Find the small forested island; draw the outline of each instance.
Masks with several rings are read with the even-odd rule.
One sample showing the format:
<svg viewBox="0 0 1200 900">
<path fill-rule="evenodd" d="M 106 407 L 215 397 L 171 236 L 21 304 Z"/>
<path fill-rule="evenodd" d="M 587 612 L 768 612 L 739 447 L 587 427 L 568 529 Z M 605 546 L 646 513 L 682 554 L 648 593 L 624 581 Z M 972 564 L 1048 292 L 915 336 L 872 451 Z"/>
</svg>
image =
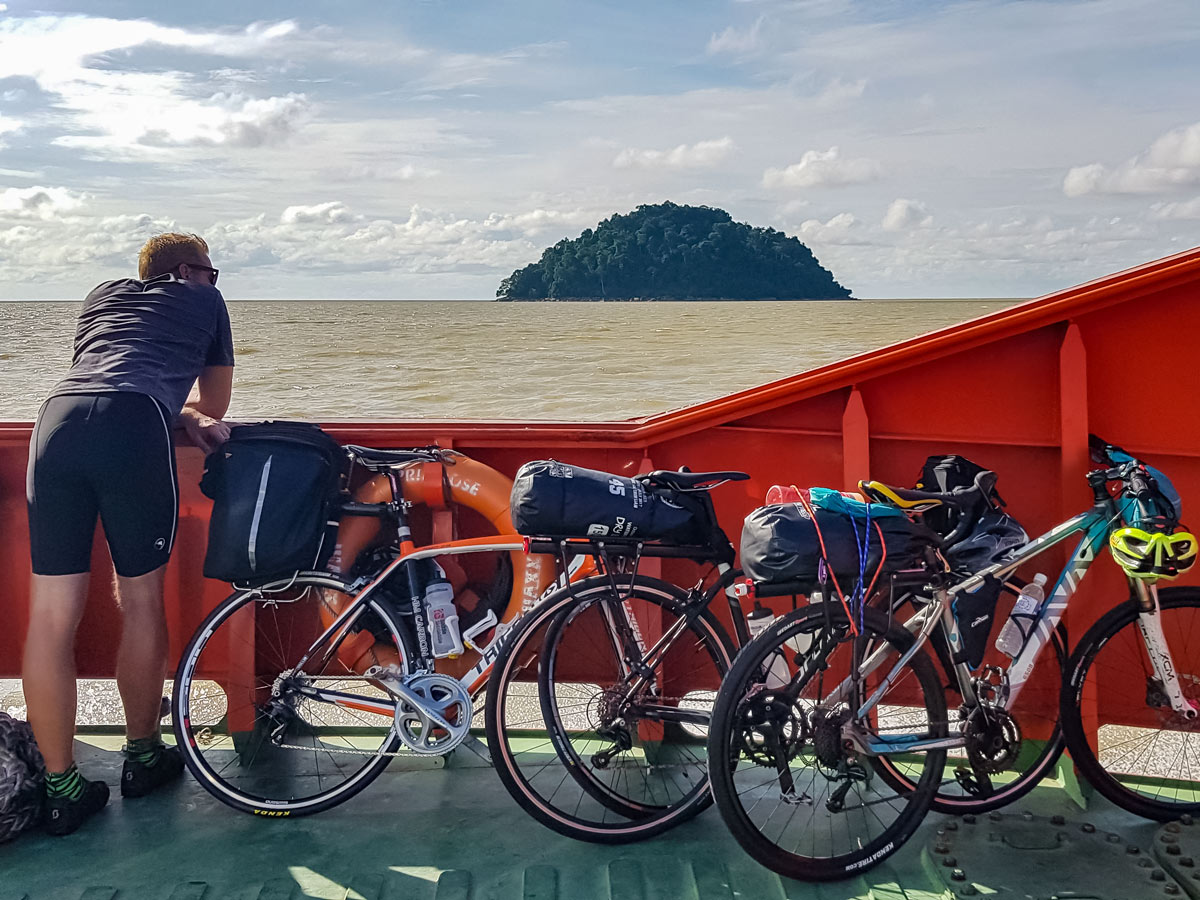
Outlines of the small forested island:
<svg viewBox="0 0 1200 900">
<path fill-rule="evenodd" d="M 545 250 L 539 261 L 514 271 L 497 289 L 498 301 L 595 300 L 811 300 L 850 299 L 851 292 L 839 284 L 802 242 L 779 231 L 736 222 L 722 209 L 665 202 L 657 205 L 642 205 L 627 215 L 615 214 L 573 240 L 565 239 Z"/>
</svg>

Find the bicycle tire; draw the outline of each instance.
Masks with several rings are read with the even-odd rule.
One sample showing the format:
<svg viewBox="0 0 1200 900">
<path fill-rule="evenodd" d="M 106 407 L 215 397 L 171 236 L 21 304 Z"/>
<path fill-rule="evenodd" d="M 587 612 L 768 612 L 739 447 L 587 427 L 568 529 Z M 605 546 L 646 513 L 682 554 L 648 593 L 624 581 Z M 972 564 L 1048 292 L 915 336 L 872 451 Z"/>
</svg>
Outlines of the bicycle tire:
<svg viewBox="0 0 1200 900">
<path fill-rule="evenodd" d="M 1123 809 L 1148 819 L 1164 821 L 1200 811 L 1200 719 L 1185 720 L 1154 694 L 1153 672 L 1138 624 L 1138 607 L 1132 600 L 1109 611 L 1092 626 L 1075 649 L 1068 664 L 1069 679 L 1062 700 L 1062 717 L 1068 750 L 1081 773 L 1105 797 Z M 1159 593 L 1163 628 L 1184 695 L 1194 703 L 1200 703 L 1200 589 L 1164 588 Z M 1096 706 L 1097 726 L 1093 735 L 1084 725 L 1083 705 Z"/>
<path fill-rule="evenodd" d="M 665 728 L 651 732 L 656 723 L 639 720 L 636 727 L 623 718 L 616 726 L 632 744 L 617 751 L 623 736 L 600 731 L 614 725 L 618 661 L 601 647 L 612 645 L 589 639 L 602 624 L 604 603 L 614 603 L 612 579 L 604 575 L 591 577 L 551 595 L 524 617 L 494 665 L 487 692 L 486 719 L 489 749 L 501 781 L 519 805 L 536 820 L 563 835 L 598 843 L 622 843 L 656 835 L 702 811 L 711 801 L 703 736 Z M 683 617 L 689 595 L 675 585 L 643 576 L 617 575 L 614 582 L 643 629 L 651 612 L 668 624 L 682 622 L 680 635 L 669 643 L 655 672 L 655 686 L 621 709 L 643 711 L 672 705 L 707 720 L 707 711 L 733 655 L 732 643 L 709 609 L 696 610 L 689 622 Z M 681 700 L 663 689 L 657 697 L 663 704 L 640 703 L 661 686 L 699 679 L 708 686 Z M 596 766 L 596 756 L 606 751 L 613 754 L 604 767 Z"/>
<path fill-rule="evenodd" d="M 741 650 L 719 693 L 709 737 L 710 774 L 717 808 L 741 847 L 765 867 L 787 877 L 824 881 L 849 877 L 886 859 L 908 839 L 929 810 L 945 758 L 945 750 L 931 750 L 914 790 L 872 795 L 876 785 L 893 788 L 843 746 L 841 726 L 845 713 L 838 710 L 819 711 L 826 677 L 841 683 L 849 670 L 851 641 L 844 640 L 822 649 L 819 636 L 828 621 L 844 628 L 847 618 L 840 604 L 814 604 L 787 614 Z M 919 652 L 912 657 L 891 686 L 897 690 L 892 703 L 877 707 L 888 716 L 880 730 L 903 727 L 908 734 L 915 724 L 933 738 L 946 736 L 945 694 L 930 658 Z M 868 608 L 863 615 L 863 635 L 885 639 L 897 659 L 914 641 L 905 629 L 890 625 L 885 613 Z M 790 660 L 789 675 L 801 692 L 794 698 L 780 685 L 768 686 L 779 658 Z M 797 650 L 788 640 L 818 641 L 818 647 Z M 781 808 L 786 809 L 782 829 L 771 821 Z M 820 655 L 807 677 L 796 671 Z M 835 779 L 821 771 L 822 765 L 840 779 L 839 788 L 829 789 Z M 885 803 L 895 815 L 887 822 L 880 813 Z M 808 809 L 809 815 L 793 829 L 798 812 Z M 800 782 L 812 789 L 797 797 L 795 789 Z M 842 805 L 853 790 L 850 808 L 837 806 L 839 791 Z M 773 808 L 769 802 L 776 789 L 779 795 Z M 773 776 L 764 780 L 763 769 L 772 769 Z M 891 667 L 878 670 L 880 677 Z"/>
<path fill-rule="evenodd" d="M 252 589 L 237 590 L 210 612 L 184 649 L 175 679 L 172 706 L 175 735 L 188 770 L 212 796 L 235 809 L 269 818 L 315 814 L 353 797 L 384 770 L 400 743 L 392 719 L 293 694 L 289 700 L 286 688 L 291 666 L 323 631 L 319 604 L 331 593 L 353 597 L 348 584 L 332 574 L 310 572 Z M 323 664 L 316 656 L 305 665 L 308 682 L 386 703 L 390 696 L 349 667 L 343 658 L 378 652 L 375 643 L 384 636 L 396 650 L 399 664 L 406 672 L 411 655 L 406 630 L 381 601 L 369 600 L 354 627 L 341 635 Z"/>
<path fill-rule="evenodd" d="M 945 772 L 931 806 L 932 811 L 949 815 L 981 814 L 1004 807 L 1027 795 L 1054 769 L 1065 747 L 1060 712 L 1062 688 L 1066 666 L 1065 637 L 1061 626 L 1051 633 L 1052 648 L 1044 647 L 1035 664 L 1032 675 L 1011 713 L 1020 731 L 1021 741 L 1014 761 L 1001 771 L 992 773 L 1002 783 L 986 796 L 974 795 L 963 784 L 957 769 L 967 770 L 971 767 L 964 747 L 948 751 Z M 882 756 L 877 762 L 881 775 L 895 779 L 897 784 L 912 785 L 911 774 L 901 762 Z M 952 671 L 945 673 L 952 692 L 957 697 L 957 675 Z M 961 726 L 961 720 L 950 724 L 951 733 Z"/>
</svg>

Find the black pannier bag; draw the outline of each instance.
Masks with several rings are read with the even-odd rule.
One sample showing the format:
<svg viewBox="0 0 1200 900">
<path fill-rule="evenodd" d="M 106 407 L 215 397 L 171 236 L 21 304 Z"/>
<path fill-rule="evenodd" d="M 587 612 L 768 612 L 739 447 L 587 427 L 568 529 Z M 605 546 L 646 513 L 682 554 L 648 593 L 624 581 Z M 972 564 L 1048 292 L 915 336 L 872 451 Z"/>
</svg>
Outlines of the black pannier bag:
<svg viewBox="0 0 1200 900">
<path fill-rule="evenodd" d="M 205 577 L 230 582 L 261 582 L 307 569 L 321 569 L 330 556 L 336 540 L 336 509 L 346 458 L 341 446 L 314 424 L 294 422 L 269 422 L 232 427 L 230 439 L 206 458 L 201 490 L 214 501 L 204 568 Z"/>
<path fill-rule="evenodd" d="M 799 582 L 810 588 L 817 587 L 823 539 L 827 562 L 843 591 L 852 591 L 859 575 L 859 548 L 866 524 L 866 519 L 853 519 L 847 514 L 818 508 L 814 509 L 820 529 L 820 538 L 808 510 L 801 503 L 785 503 L 764 506 L 752 511 L 744 522 L 740 547 L 742 569 L 754 580 L 763 583 Z M 898 570 L 916 567 L 921 563 L 925 548 L 932 545 L 931 536 L 924 527 L 902 516 L 880 516 L 870 520 L 866 579 L 873 579 L 883 557 L 880 535 L 886 547 L 886 558 L 878 577 L 883 578 Z"/>
<path fill-rule="evenodd" d="M 523 535 L 555 537 L 601 537 L 675 541 L 681 543 L 702 543 L 704 535 L 695 510 L 680 504 L 681 498 L 634 479 L 548 460 L 525 463 L 516 473 L 511 494 L 510 507 L 514 527 Z"/>
</svg>

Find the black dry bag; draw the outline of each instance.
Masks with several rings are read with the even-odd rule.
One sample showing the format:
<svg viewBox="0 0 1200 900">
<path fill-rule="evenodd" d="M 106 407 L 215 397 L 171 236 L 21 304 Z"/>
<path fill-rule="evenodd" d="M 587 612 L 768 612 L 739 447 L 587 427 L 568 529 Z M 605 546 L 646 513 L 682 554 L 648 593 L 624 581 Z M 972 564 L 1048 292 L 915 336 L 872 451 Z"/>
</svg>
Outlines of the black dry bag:
<svg viewBox="0 0 1200 900">
<path fill-rule="evenodd" d="M 261 582 L 302 570 L 321 568 L 332 552 L 336 538 L 335 503 L 340 491 L 346 456 L 340 445 L 315 425 L 296 422 L 267 422 L 234 427 L 229 440 L 206 458 L 201 490 L 214 501 L 203 575 L 227 582 Z"/>
<path fill-rule="evenodd" d="M 518 532 L 525 535 L 560 537 L 632 538 L 651 540 L 665 539 L 682 543 L 701 543 L 703 535 L 693 510 L 681 505 L 677 496 L 634 479 L 548 460 L 528 462 L 518 470 L 513 484 L 510 507 L 513 523 Z"/>
<path fill-rule="evenodd" d="M 856 586 L 860 565 L 860 549 L 866 539 L 868 550 L 865 578 L 870 581 L 878 569 L 881 578 L 893 572 L 919 565 L 925 548 L 931 543 L 926 529 L 903 516 L 873 517 L 868 528 L 866 519 L 854 519 L 843 513 L 818 508 L 814 510 L 820 529 L 819 535 L 808 510 L 800 503 L 783 503 L 764 506 L 754 510 L 745 520 L 740 545 L 741 565 L 748 576 L 761 583 L 799 582 L 808 587 L 817 586 L 823 539 L 825 560 L 845 592 Z"/>
</svg>

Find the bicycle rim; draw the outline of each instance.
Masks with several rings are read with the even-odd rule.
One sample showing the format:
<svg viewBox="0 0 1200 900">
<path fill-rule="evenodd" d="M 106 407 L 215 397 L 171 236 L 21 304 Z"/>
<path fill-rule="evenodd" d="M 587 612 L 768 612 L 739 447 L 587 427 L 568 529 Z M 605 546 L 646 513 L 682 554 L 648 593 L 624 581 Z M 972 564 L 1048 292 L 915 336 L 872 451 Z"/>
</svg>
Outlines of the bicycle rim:
<svg viewBox="0 0 1200 900">
<path fill-rule="evenodd" d="M 504 784 L 521 805 L 543 824 L 569 836 L 600 842 L 618 842 L 651 836 L 701 811 L 709 800 L 705 738 L 712 703 L 731 656 L 726 636 L 707 613 L 685 622 L 680 604 L 687 594 L 669 584 L 640 577 L 630 591 L 628 577 L 617 579 L 620 591 L 629 595 L 623 602 L 615 600 L 607 576 L 582 582 L 536 609 L 496 664 L 488 694 L 489 745 Z M 659 649 L 650 660 L 649 678 L 631 675 L 618 654 L 611 623 L 624 610 L 631 615 L 644 649 Z"/>
<path fill-rule="evenodd" d="M 1135 814 L 1160 821 L 1200 812 L 1200 718 L 1188 719 L 1171 709 L 1156 679 L 1138 623 L 1136 606 L 1130 602 L 1109 612 L 1089 630 L 1071 658 L 1069 691 L 1063 698 L 1063 721 L 1071 756 L 1085 777 L 1109 800 Z M 1200 590 L 1185 588 L 1160 590 L 1162 627 L 1184 697 L 1200 705 Z"/>
<path fill-rule="evenodd" d="M 300 675 L 292 671 L 301 656 L 324 631 L 322 611 L 344 609 L 351 601 L 343 583 L 334 577 L 308 575 L 265 588 L 267 592 L 238 591 L 212 611 L 185 650 L 175 684 L 173 707 L 176 736 L 189 769 L 210 793 L 234 808 L 264 816 L 306 815 L 326 809 L 358 792 L 385 768 L 398 745 L 387 692 L 360 674 L 376 662 L 406 665 L 405 638 L 388 612 L 371 600 L 350 630 L 314 653 Z M 303 695 L 299 687 L 337 691 L 351 696 L 337 704 Z M 382 650 L 380 644 L 395 649 L 393 654 Z"/>
<path fill-rule="evenodd" d="M 851 641 L 823 643 L 820 634 L 827 624 L 824 604 L 804 608 L 782 619 L 744 648 L 719 691 L 709 742 L 713 791 L 722 817 L 744 849 L 765 866 L 788 877 L 822 880 L 842 878 L 882 861 L 902 845 L 926 814 L 941 776 L 945 750 L 929 751 L 913 790 L 901 789 L 875 773 L 871 758 L 846 749 L 842 724 L 850 718 L 846 703 L 837 699 L 851 666 Z M 944 695 L 931 661 L 918 652 L 884 691 L 871 733 L 883 737 L 911 734 L 940 738 L 946 734 Z M 898 628 L 888 632 L 886 616 L 867 609 L 863 633 L 886 645 L 884 664 L 864 681 L 864 695 L 869 696 L 911 643 L 911 637 Z M 846 621 L 840 607 L 829 611 L 829 620 L 836 625 Z M 783 685 L 779 664 L 786 665 L 792 686 Z"/>
</svg>

